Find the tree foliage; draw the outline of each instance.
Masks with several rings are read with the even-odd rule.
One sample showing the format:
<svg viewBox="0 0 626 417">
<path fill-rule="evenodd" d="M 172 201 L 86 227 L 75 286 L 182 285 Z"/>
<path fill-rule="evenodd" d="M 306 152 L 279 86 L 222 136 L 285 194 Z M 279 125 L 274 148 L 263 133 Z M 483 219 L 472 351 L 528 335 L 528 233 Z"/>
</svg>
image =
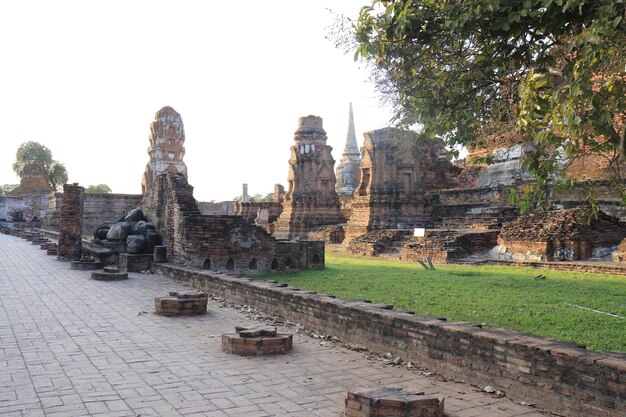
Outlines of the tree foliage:
<svg viewBox="0 0 626 417">
<path fill-rule="evenodd" d="M 104 184 L 99 184 L 95 185 L 90 185 L 86 187 L 85 192 L 90 193 L 111 193 L 112 191 L 110 187 L 108 185 Z"/>
<path fill-rule="evenodd" d="M 450 145 L 480 146 L 485 137 L 485 127 L 495 124 L 516 125 L 532 144 L 532 152 L 528 153 L 525 166 L 537 180 L 535 188 L 527 193 L 534 207 L 545 207 L 549 202 L 547 188 L 554 186 L 564 159 L 571 159 L 587 154 L 613 155 L 613 163 L 626 156 L 625 124 L 626 98 L 626 6 L 623 0 L 400 0 L 394 1 L 374 0 L 371 6 L 363 7 L 354 28 L 358 44 L 355 57 L 372 62 L 377 86 L 394 104 L 397 122 L 407 125 L 420 124 L 428 135 L 443 137 Z M 619 171 L 615 171 L 616 176 L 624 191 Z"/>
<path fill-rule="evenodd" d="M 24 168 L 34 161 L 43 161 L 51 187 L 55 190 L 67 182 L 68 178 L 67 170 L 63 164 L 53 159 L 51 151 L 45 146 L 37 142 L 30 141 L 21 144 L 16 153 L 16 159 L 12 167 L 16 174 L 21 177 Z"/>
</svg>

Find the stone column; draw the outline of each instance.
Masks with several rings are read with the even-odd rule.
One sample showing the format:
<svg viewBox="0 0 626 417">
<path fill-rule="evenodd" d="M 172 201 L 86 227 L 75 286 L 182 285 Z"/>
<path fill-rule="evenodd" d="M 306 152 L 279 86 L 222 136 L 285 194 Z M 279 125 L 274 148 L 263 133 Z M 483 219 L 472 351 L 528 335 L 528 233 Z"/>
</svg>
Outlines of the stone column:
<svg viewBox="0 0 626 417">
<path fill-rule="evenodd" d="M 78 185 L 78 183 L 72 184 L 64 184 L 61 209 L 59 224 L 59 233 L 57 259 L 62 260 L 78 260 L 81 256 L 82 226 L 82 219 L 84 196 L 84 187 Z"/>
</svg>

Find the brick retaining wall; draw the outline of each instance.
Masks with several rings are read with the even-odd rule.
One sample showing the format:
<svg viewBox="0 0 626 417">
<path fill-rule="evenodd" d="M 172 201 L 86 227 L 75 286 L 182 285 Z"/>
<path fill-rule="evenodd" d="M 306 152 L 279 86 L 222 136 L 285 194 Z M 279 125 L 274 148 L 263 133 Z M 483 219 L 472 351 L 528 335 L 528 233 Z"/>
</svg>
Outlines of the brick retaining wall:
<svg viewBox="0 0 626 417">
<path fill-rule="evenodd" d="M 164 264 L 152 264 L 153 271 L 165 275 L 183 283 L 242 304 L 246 304 L 300 323 L 309 328 L 338 337 L 346 342 L 360 344 L 375 352 L 391 352 L 405 360 L 420 363 L 441 374 L 481 386 L 490 385 L 502 390 L 513 400 L 533 403 L 542 408 L 567 416 L 578 417 L 589 416 L 618 417 L 626 415 L 626 353 L 597 353 L 554 339 L 533 336 L 503 329 L 485 330 L 470 323 L 451 323 L 429 316 L 420 316 L 361 301 L 339 299 L 262 281 L 254 281 Z"/>
</svg>

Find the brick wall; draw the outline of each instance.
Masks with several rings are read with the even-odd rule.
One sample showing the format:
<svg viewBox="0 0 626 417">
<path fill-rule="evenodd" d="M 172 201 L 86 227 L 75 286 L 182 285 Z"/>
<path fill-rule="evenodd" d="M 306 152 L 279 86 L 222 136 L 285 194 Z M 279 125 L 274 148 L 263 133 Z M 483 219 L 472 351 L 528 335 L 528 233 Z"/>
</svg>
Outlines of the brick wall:
<svg viewBox="0 0 626 417">
<path fill-rule="evenodd" d="M 336 336 L 349 343 L 358 343 L 375 352 L 391 352 L 405 360 L 420 363 L 441 374 L 481 386 L 490 385 L 502 390 L 513 400 L 531 402 L 542 408 L 570 417 L 620 417 L 626 415 L 626 353 L 596 353 L 558 340 L 533 336 L 503 329 L 485 330 L 469 323 L 451 323 L 429 316 L 420 316 L 361 301 L 338 299 L 325 295 L 302 291 L 269 283 L 200 272 L 164 264 L 152 264 L 155 271 L 207 292 L 281 316 L 288 320 L 300 322 L 306 327 Z"/>
<path fill-rule="evenodd" d="M 82 235 L 91 235 L 97 226 L 106 221 L 115 221 L 119 220 L 121 216 L 127 213 L 132 209 L 137 208 L 141 200 L 142 195 L 128 194 L 94 193 L 84 193 Z M 62 193 L 51 193 L 48 197 L 47 211 L 45 214 L 44 227 L 49 230 L 59 231 L 59 222 L 62 200 Z"/>
<path fill-rule="evenodd" d="M 80 259 L 81 255 L 82 235 L 81 221 L 82 217 L 84 193 L 84 187 L 80 186 L 76 183 L 72 184 L 65 184 L 63 188 L 63 193 L 59 224 L 59 236 L 57 254 L 57 258 L 63 260 L 73 260 Z"/>
<path fill-rule="evenodd" d="M 106 221 L 117 221 L 131 210 L 138 207 L 143 195 L 127 194 L 97 193 L 86 193 L 84 197 L 83 220 L 83 234 L 86 235 L 92 234 L 95 229 L 101 224 Z"/>
<path fill-rule="evenodd" d="M 252 273 L 274 270 L 309 268 L 322 268 L 324 264 L 324 242 L 280 242 L 273 238 L 261 227 L 247 221 L 244 217 L 235 215 L 208 216 L 202 215 L 193 196 L 193 188 L 181 174 L 165 174 L 154 179 L 155 186 L 148 191 L 141 203 L 142 208 L 148 217 L 153 221 L 163 238 L 163 244 L 168 247 L 168 261 L 210 270 Z"/>
<path fill-rule="evenodd" d="M 24 194 L 26 195 L 14 196 L 5 196 L 0 199 L 0 219 L 4 219 L 7 221 L 17 221 L 38 222 L 42 221 L 46 214 L 48 199 L 47 194 Z"/>
</svg>

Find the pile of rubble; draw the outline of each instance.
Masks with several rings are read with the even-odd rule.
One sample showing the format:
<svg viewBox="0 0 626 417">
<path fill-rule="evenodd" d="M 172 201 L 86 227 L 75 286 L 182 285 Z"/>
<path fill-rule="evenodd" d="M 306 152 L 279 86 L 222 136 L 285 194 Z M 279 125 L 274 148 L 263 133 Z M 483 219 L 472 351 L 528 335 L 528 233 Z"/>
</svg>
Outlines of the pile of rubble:
<svg viewBox="0 0 626 417">
<path fill-rule="evenodd" d="M 498 241 L 498 246 L 491 251 L 490 257 L 497 260 L 532 261 L 571 261 L 603 258 L 608 256 L 623 239 L 626 235 L 626 224 L 600 211 L 597 217 L 593 217 L 590 208 L 577 208 L 551 212 L 526 214 L 507 224 L 502 228 Z"/>
<path fill-rule="evenodd" d="M 626 235 L 626 224 L 600 211 L 597 218 L 593 217 L 590 208 L 576 208 L 572 209 L 543 213 L 533 213 L 520 216 L 515 220 L 503 226 L 501 231 L 500 238 L 506 241 L 523 241 L 538 242 L 564 240 L 585 240 L 597 244 L 618 244 Z"/>
</svg>

